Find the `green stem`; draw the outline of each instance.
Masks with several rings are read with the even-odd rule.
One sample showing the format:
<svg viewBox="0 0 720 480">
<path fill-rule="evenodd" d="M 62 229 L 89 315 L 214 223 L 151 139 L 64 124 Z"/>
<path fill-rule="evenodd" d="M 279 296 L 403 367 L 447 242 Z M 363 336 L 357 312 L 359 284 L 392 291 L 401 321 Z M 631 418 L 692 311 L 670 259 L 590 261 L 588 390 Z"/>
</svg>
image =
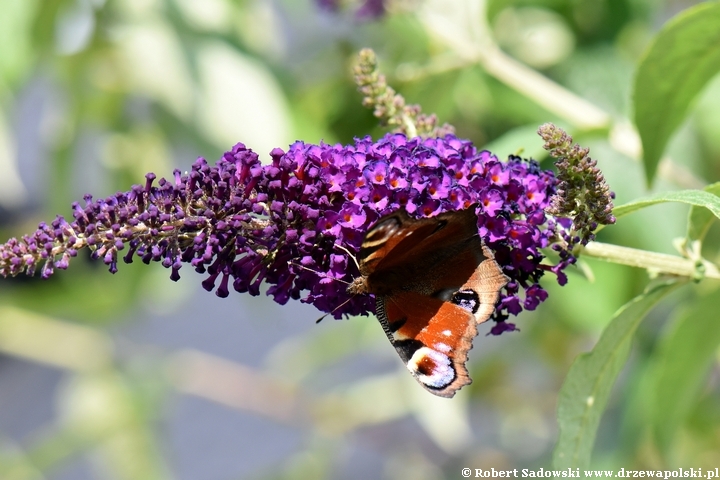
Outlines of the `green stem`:
<svg viewBox="0 0 720 480">
<path fill-rule="evenodd" d="M 704 260 L 695 261 L 684 257 L 653 252 L 598 242 L 591 242 L 581 250 L 581 254 L 600 259 L 605 261 L 647 269 L 655 272 L 676 275 L 696 279 L 709 278 L 720 279 L 720 272 L 714 264 Z"/>
</svg>

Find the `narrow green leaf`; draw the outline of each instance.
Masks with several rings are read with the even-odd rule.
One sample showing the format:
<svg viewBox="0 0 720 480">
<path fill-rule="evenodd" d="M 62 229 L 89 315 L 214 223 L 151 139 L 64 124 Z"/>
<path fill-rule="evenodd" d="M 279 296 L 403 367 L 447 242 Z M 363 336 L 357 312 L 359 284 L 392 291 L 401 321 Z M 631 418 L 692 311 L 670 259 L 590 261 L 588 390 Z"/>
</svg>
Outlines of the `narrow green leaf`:
<svg viewBox="0 0 720 480">
<path fill-rule="evenodd" d="M 706 191 L 698 190 L 684 190 L 682 191 L 666 192 L 632 201 L 628 203 L 614 208 L 613 215 L 618 218 L 633 212 L 649 206 L 661 203 L 674 202 L 684 203 L 705 208 L 720 219 L 720 197 Z"/>
<path fill-rule="evenodd" d="M 643 144 L 646 179 L 650 185 L 655 175 L 659 161 L 672 134 L 684 119 L 692 101 L 706 84 L 720 69 L 720 2 L 706 2 L 686 10 L 668 22 L 660 31 L 639 65 L 634 86 L 635 121 Z"/>
<path fill-rule="evenodd" d="M 553 469 L 577 468 L 586 468 L 589 464 L 591 454 L 600 420 L 615 380 L 626 361 L 635 330 L 650 309 L 679 283 L 673 280 L 656 284 L 621 308 L 604 331 L 596 345 L 591 352 L 580 355 L 572 365 L 559 394 L 557 411 L 559 428 L 559 437 L 554 451 Z"/>
<path fill-rule="evenodd" d="M 720 344 L 720 323 L 718 319 L 718 308 L 720 304 L 716 291 L 694 304 L 692 308 L 683 313 L 663 341 L 660 349 L 657 381 L 653 396 L 652 420 L 652 426 L 656 442 L 663 452 L 667 452 L 676 436 L 678 430 L 695 404 L 707 375 L 710 365 L 714 362 L 716 350 Z"/>
<path fill-rule="evenodd" d="M 688 229 L 687 238 L 691 241 L 698 240 L 702 241 L 706 235 L 707 231 L 714 220 L 712 213 L 705 208 L 698 208 L 697 206 L 693 205 L 690 210 L 688 218 Z M 720 197 L 720 182 L 705 186 L 704 191 Z"/>
</svg>

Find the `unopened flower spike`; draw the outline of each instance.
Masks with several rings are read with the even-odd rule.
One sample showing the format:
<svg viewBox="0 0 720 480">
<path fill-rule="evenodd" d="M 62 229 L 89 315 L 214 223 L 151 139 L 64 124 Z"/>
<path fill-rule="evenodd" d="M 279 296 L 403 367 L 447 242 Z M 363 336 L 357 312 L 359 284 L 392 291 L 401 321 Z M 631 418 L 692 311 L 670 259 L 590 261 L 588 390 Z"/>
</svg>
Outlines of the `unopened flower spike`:
<svg viewBox="0 0 720 480">
<path fill-rule="evenodd" d="M 403 133 L 409 137 L 421 136 L 426 138 L 431 137 L 442 137 L 448 134 L 454 134 L 454 127 L 448 124 L 438 126 L 438 120 L 435 114 L 422 114 L 420 105 L 406 105 L 404 98 L 388 85 L 385 76 L 379 72 L 377 58 L 374 51 L 366 48 L 360 51 L 357 64 L 354 69 L 355 79 L 358 89 L 363 95 L 363 105 L 374 110 L 374 115 L 380 119 L 381 125 L 390 127 L 393 133 Z"/>
<path fill-rule="evenodd" d="M 565 231 L 562 238 L 569 250 L 578 244 L 585 246 L 589 242 L 595 239 L 595 231 L 599 225 L 615 224 L 616 218 L 612 215 L 614 194 L 610 189 L 602 173 L 597 167 L 597 162 L 589 157 L 589 149 L 572 143 L 573 138 L 560 128 L 548 122 L 539 128 L 538 133 L 545 141 L 544 148 L 557 160 L 556 164 L 558 181 L 557 190 L 546 211 L 550 215 L 572 219 L 572 229 Z"/>
</svg>

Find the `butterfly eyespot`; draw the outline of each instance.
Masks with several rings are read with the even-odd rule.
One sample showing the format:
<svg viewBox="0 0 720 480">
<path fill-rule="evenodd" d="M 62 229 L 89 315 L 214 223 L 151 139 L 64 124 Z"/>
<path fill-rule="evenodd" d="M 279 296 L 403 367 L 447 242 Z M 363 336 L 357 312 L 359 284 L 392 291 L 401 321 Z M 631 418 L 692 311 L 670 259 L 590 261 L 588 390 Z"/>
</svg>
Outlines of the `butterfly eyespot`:
<svg viewBox="0 0 720 480">
<path fill-rule="evenodd" d="M 451 360 L 447 355 L 424 346 L 416 351 L 407 363 L 407 368 L 427 387 L 433 389 L 441 389 L 452 383 L 456 376 Z"/>
<path fill-rule="evenodd" d="M 419 374 L 427 376 L 431 376 L 437 368 L 438 366 L 435 361 L 428 354 L 423 354 L 419 359 L 415 365 L 415 371 Z"/>
<path fill-rule="evenodd" d="M 453 303 L 468 311 L 472 313 L 476 313 L 480 306 L 480 300 L 478 295 L 475 291 L 471 290 L 460 290 L 453 295 L 452 302 Z"/>
</svg>

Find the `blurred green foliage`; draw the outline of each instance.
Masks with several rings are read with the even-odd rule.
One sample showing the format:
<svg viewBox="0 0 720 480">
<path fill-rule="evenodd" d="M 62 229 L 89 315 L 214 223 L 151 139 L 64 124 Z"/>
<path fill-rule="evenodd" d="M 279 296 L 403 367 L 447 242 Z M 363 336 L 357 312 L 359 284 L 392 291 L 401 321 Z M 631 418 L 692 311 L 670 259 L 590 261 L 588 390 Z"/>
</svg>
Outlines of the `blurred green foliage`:
<svg viewBox="0 0 720 480">
<path fill-rule="evenodd" d="M 174 168 L 187 169 L 198 155 L 213 160 L 240 141 L 262 154 L 300 139 L 309 143 L 349 142 L 354 136 L 383 135 L 353 86 L 350 66 L 360 48 L 374 48 L 391 85 L 408 100 L 456 126 L 458 134 L 502 157 L 518 152 L 543 160 L 536 126 L 549 121 L 563 126 L 596 157 L 620 204 L 661 192 L 703 188 L 720 177 L 720 86 L 710 59 L 687 88 L 684 66 L 663 67 L 662 51 L 643 56 L 664 23 L 694 2 L 666 0 L 471 0 L 445 1 L 388 0 L 388 14 L 377 22 L 359 23 L 348 9 L 330 15 L 308 0 L 0 0 L 0 233 L 3 239 L 32 231 L 39 221 L 70 213 L 70 204 L 89 192 L 100 198 L 142 182 L 147 171 L 168 177 Z M 475 383 L 451 401 L 430 398 L 402 371 L 354 377 L 332 373 L 338 364 L 395 356 L 375 323 L 356 320 L 321 327 L 280 342 L 262 360 L 264 367 L 253 369 L 199 353 L 142 350 L 120 359 L 110 339 L 113 327 L 143 305 L 167 302 L 182 306 L 183 285 L 170 283 L 160 265 L 121 265 L 117 276 L 82 256 L 49 281 L 15 277 L 0 282 L 0 353 L 60 368 L 68 380 L 56 393 L 57 419 L 27 440 L 0 434 L 0 479 L 52 478 L 59 465 L 92 452 L 104 472 L 121 479 L 176 478 L 171 455 L 158 428 L 173 395 L 194 395 L 301 429 L 303 446 L 280 462 L 253 473 L 254 478 L 339 478 L 348 452 L 360 442 L 380 457 L 385 478 L 459 478 L 460 468 L 550 468 L 558 431 L 555 409 L 561 385 L 577 355 L 593 347 L 613 313 L 645 290 L 649 280 L 645 270 L 587 259 L 585 275 L 573 275 L 565 288 L 545 280 L 551 299 L 517 319 L 521 332 L 476 339 L 469 368 Z M 603 386 L 608 410 L 592 412 L 601 429 L 580 441 L 594 468 L 620 469 L 713 468 L 720 466 L 719 334 L 717 280 L 683 286 L 660 302 L 637 328 L 635 345 L 617 380 Z M 598 235 L 602 242 L 673 254 L 673 240 L 687 236 L 688 205 L 664 202 L 624 218 Z M 212 378 L 219 382 L 253 382 L 252 395 L 227 398 L 213 388 Z M 717 261 L 720 232 L 715 221 L 702 242 L 703 257 Z M 683 58 L 690 42 L 712 53 L 717 42 L 697 33 L 678 45 L 673 58 Z M 684 103 L 671 111 L 658 97 L 659 88 L 683 89 Z M 693 17 L 709 32 L 720 32 L 716 16 Z M 695 238 L 711 217 L 693 210 Z M 674 83 L 665 84 L 664 68 L 677 68 Z M 261 312 L 267 322 L 287 305 Z M 655 146 L 643 164 L 640 144 Z M 183 284 L 202 281 L 183 269 Z M 716 1 L 703 6 L 717 15 Z"/>
</svg>

